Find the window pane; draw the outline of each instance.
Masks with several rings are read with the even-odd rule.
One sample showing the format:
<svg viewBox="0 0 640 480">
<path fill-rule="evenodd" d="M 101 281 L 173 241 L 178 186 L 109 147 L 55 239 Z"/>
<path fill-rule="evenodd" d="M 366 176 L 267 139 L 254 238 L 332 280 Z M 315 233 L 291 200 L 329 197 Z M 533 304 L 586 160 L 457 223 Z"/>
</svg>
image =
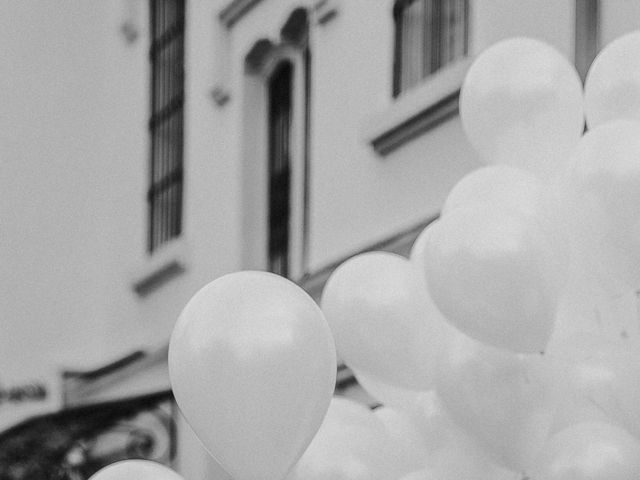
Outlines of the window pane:
<svg viewBox="0 0 640 480">
<path fill-rule="evenodd" d="M 468 16 L 469 0 L 406 0 L 396 3 L 395 17 L 396 21 L 396 45 L 394 67 L 394 95 L 410 89 L 430 74 L 466 55 L 468 50 Z"/>
<path fill-rule="evenodd" d="M 151 138 L 151 159 L 149 196 L 149 250 L 153 251 L 157 246 L 179 234 L 181 229 L 182 187 L 184 76 L 184 0 L 151 0 L 152 41 L 150 54 L 151 64 L 151 117 L 149 123 Z"/>
<path fill-rule="evenodd" d="M 589 68 L 598 51 L 598 41 L 599 33 L 598 29 L 599 21 L 599 0 L 576 0 L 575 9 L 575 64 L 582 80 L 584 81 Z"/>
<path fill-rule="evenodd" d="M 289 62 L 281 64 L 269 81 L 269 124 L 268 128 L 269 150 L 269 236 L 268 240 L 269 266 L 270 270 L 284 276 L 288 276 L 290 201 L 290 148 L 292 89 L 293 68 Z"/>
<path fill-rule="evenodd" d="M 423 75 L 423 61 L 424 27 L 423 28 L 425 2 L 421 0 L 414 0 L 406 5 L 402 12 L 401 25 L 401 49 L 402 55 L 401 90 L 405 90 L 419 82 Z"/>
<path fill-rule="evenodd" d="M 424 20 L 421 26 L 423 39 L 421 43 L 421 47 L 423 59 L 423 68 L 420 80 L 428 75 L 433 71 L 435 62 L 437 61 L 437 55 L 434 55 L 434 49 L 432 46 L 433 26 L 435 19 L 436 12 L 434 2 L 431 0 L 421 0 L 424 5 Z"/>
</svg>

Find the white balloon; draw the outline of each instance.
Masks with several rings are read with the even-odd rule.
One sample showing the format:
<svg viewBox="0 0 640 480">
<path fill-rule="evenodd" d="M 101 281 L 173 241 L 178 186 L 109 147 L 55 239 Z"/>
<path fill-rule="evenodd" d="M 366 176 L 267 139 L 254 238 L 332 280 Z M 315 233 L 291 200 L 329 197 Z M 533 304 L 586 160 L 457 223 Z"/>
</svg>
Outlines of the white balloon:
<svg viewBox="0 0 640 480">
<path fill-rule="evenodd" d="M 529 472 L 535 459 L 548 437 L 554 416 L 555 396 L 552 387 L 552 378 L 540 355 L 516 354 L 484 345 L 460 335 L 451 346 L 442 360 L 437 381 L 437 392 L 452 419 L 490 453 L 495 460 L 509 469 L 520 472 Z"/>
<path fill-rule="evenodd" d="M 640 122 L 620 120 L 608 123 L 589 131 L 580 142 L 567 169 L 559 182 L 562 196 L 559 206 L 563 208 L 565 219 L 572 231 L 572 237 L 576 243 L 575 249 L 596 262 L 600 271 L 605 272 L 625 283 L 629 290 L 640 287 L 640 190 Z"/>
<path fill-rule="evenodd" d="M 414 242 L 411 249 L 409 260 L 413 269 L 413 273 L 417 280 L 420 300 L 426 317 L 431 330 L 438 333 L 440 337 L 440 343 L 444 344 L 453 336 L 457 334 L 457 330 L 453 328 L 440 311 L 433 300 L 429 291 L 424 270 L 425 260 L 425 255 L 431 228 L 439 221 L 435 220 L 428 225 L 418 236 Z"/>
<path fill-rule="evenodd" d="M 431 321 L 415 271 L 409 261 L 395 254 L 379 252 L 358 255 L 346 261 L 335 270 L 325 285 L 322 297 L 322 309 L 334 335 L 339 355 L 349 367 L 393 385 L 416 390 L 427 389 L 432 385 L 436 359 L 441 346 L 441 323 Z"/>
<path fill-rule="evenodd" d="M 470 141 L 485 162 L 509 164 L 523 168 L 546 178 L 557 172 L 582 134 L 584 122 L 582 85 L 576 70 L 567 59 L 550 45 L 531 38 L 512 38 L 498 43 L 483 52 L 471 66 L 462 87 L 460 99 L 460 111 L 463 127 Z"/>
<path fill-rule="evenodd" d="M 636 480 L 640 477 L 640 443 L 625 431 L 610 424 L 599 422 L 588 422 L 572 426 L 554 435 L 546 446 L 540 458 L 540 472 L 536 479 L 547 480 Z"/>
<path fill-rule="evenodd" d="M 545 222 L 547 231 L 553 232 L 557 242 L 565 247 L 564 257 L 568 258 L 568 267 L 567 288 L 563 295 L 571 302 L 579 302 L 583 304 L 601 302 L 625 292 L 628 288 L 594 253 L 594 247 L 588 243 L 593 234 L 584 235 L 579 225 L 580 217 L 586 213 L 583 208 L 577 208 L 572 197 L 572 181 L 569 173 L 572 167 L 572 160 L 563 171 L 550 182 L 546 184 L 538 218 Z"/>
<path fill-rule="evenodd" d="M 287 476 L 287 480 L 387 480 L 400 477 L 410 472 L 411 466 L 401 464 L 401 459 L 397 458 L 390 438 L 383 423 L 365 406 L 344 398 L 334 397 L 321 427 L 306 451 Z"/>
<path fill-rule="evenodd" d="M 441 480 L 522 480 L 521 474 L 497 465 L 478 444 L 463 432 L 457 431 L 448 441 L 445 448 L 437 451 L 429 460 L 428 472 L 432 474 L 434 479 Z"/>
<path fill-rule="evenodd" d="M 421 281 L 424 281 L 423 267 L 424 263 L 424 251 L 426 247 L 428 236 L 428 231 L 429 227 L 438 221 L 437 219 L 433 221 L 422 230 L 412 245 L 410 252 L 409 259 L 415 268 Z M 424 288 L 426 289 L 426 283 L 423 283 Z"/>
<path fill-rule="evenodd" d="M 538 214 L 538 204 L 542 190 L 542 184 L 538 178 L 525 170 L 506 165 L 490 165 L 476 170 L 466 175 L 453 187 L 444 204 L 442 211 L 443 216 L 456 209 L 462 207 L 475 205 L 479 203 L 490 202 L 500 206 L 517 210 L 525 214 L 534 215 Z"/>
<path fill-rule="evenodd" d="M 428 393 L 424 390 L 411 390 L 388 384 L 370 375 L 358 371 L 352 368 L 352 370 L 359 384 L 366 392 L 383 405 L 392 407 L 401 411 L 409 411 L 416 408 L 422 396 Z"/>
<path fill-rule="evenodd" d="M 415 445 L 421 450 L 427 468 L 412 473 L 416 478 L 424 478 L 420 475 L 431 475 L 438 480 L 522 480 L 515 473 L 498 466 L 488 456 L 486 451 L 457 426 L 452 422 L 435 391 L 417 393 L 413 398 L 402 405 L 403 410 L 396 415 L 411 423 L 397 422 L 390 438 L 398 438 L 405 427 L 407 432 L 404 436 L 405 440 L 409 439 L 414 446 L 406 447 L 408 454 L 415 455 Z M 375 411 L 378 416 L 386 416 L 391 410 L 381 407 Z M 416 456 L 413 462 L 404 461 L 404 465 L 415 465 Z M 407 454 L 401 455 L 395 453 L 396 458 L 406 458 Z M 397 440 L 396 447 L 405 443 Z M 394 418 L 393 413 L 388 416 Z"/>
<path fill-rule="evenodd" d="M 395 457 L 410 471 L 427 468 L 427 454 L 428 446 L 426 440 L 418 428 L 413 418 L 409 415 L 389 407 L 382 406 L 374 410 L 374 414 L 384 425 L 387 433 L 391 441 Z"/>
<path fill-rule="evenodd" d="M 310 442 L 323 420 L 334 390 L 336 374 L 336 352 L 329 328 L 319 307 L 301 288 L 285 278 L 265 272 L 238 272 L 221 277 L 202 288 L 187 304 L 177 322 L 170 340 L 169 357 L 169 372 L 175 398 L 186 419 L 209 452 L 235 480 L 253 480 L 257 478 L 282 479 Z"/>
<path fill-rule="evenodd" d="M 587 286 L 583 287 L 585 292 L 571 292 L 580 288 L 571 284 L 581 281 L 574 277 L 574 281 L 569 283 L 569 288 L 559 304 L 553 333 L 545 351 L 552 357 L 565 357 L 565 350 L 573 351 L 577 348 L 581 349 L 584 345 L 590 345 L 596 343 L 605 343 L 626 348 L 639 349 L 640 341 L 640 324 L 638 320 L 638 300 L 634 291 L 624 295 L 609 297 L 603 294 L 599 295 Z"/>
<path fill-rule="evenodd" d="M 615 383 L 618 376 L 616 371 L 611 369 L 609 365 L 600 362 L 598 351 L 601 346 L 597 337 L 584 334 L 576 337 L 572 341 L 567 343 L 562 350 L 548 352 L 548 358 L 551 362 L 554 369 L 554 376 L 557 383 L 557 408 L 552 429 L 554 433 L 579 423 L 596 421 L 611 422 L 607 409 L 615 403 L 614 394 L 610 389 Z"/>
<path fill-rule="evenodd" d="M 608 300 L 599 306 L 599 325 L 601 328 L 601 335 L 603 339 L 613 344 L 620 344 L 624 347 L 628 347 L 640 351 L 640 334 L 639 309 L 640 305 L 638 295 L 636 291 L 630 291 L 624 294 L 609 298 Z"/>
<path fill-rule="evenodd" d="M 406 458 L 408 454 L 414 460 L 404 463 L 415 466 L 418 459 L 416 447 L 420 450 L 426 469 L 414 473 L 419 479 L 421 475 L 432 475 L 439 480 L 457 480 L 461 479 L 478 480 L 495 480 L 500 479 L 521 480 L 514 475 L 500 476 L 498 472 L 504 473 L 504 469 L 495 465 L 484 450 L 452 421 L 435 391 L 422 392 L 400 391 L 393 392 L 393 387 L 377 385 L 372 389 L 368 383 L 363 382 L 365 389 L 370 388 L 369 392 L 376 391 L 379 397 L 387 398 L 391 397 L 391 401 L 385 404 L 394 406 L 391 408 L 381 407 L 374 411 L 392 431 L 391 438 L 396 438 L 396 446 L 401 445 L 406 450 L 404 455 L 394 454 L 400 458 Z M 378 394 L 382 386 L 384 394 Z M 407 439 L 412 446 L 405 445 Z M 356 373 L 359 380 L 363 377 Z"/>
<path fill-rule="evenodd" d="M 416 428 L 420 431 L 426 443 L 426 448 L 425 452 L 427 456 L 428 465 L 436 464 L 436 458 L 441 458 L 443 450 L 456 450 L 459 448 L 460 436 L 466 437 L 466 435 L 454 424 L 442 403 L 438 395 L 435 391 L 431 391 L 424 394 L 419 400 L 414 409 L 407 411 L 415 423 Z"/>
<path fill-rule="evenodd" d="M 598 336 L 584 336 L 580 339 L 577 338 L 563 350 L 550 355 L 553 362 L 554 372 L 558 386 L 558 407 L 553 430 L 558 431 L 581 422 L 590 421 L 603 421 L 615 424 L 640 438 L 640 350 L 629 345 L 605 342 Z"/>
<path fill-rule="evenodd" d="M 184 480 L 184 478 L 172 470 L 156 462 L 145 460 L 123 460 L 107 466 L 103 468 L 90 477 L 90 480 Z"/>
<path fill-rule="evenodd" d="M 497 465 L 489 457 L 486 451 L 474 440 L 452 421 L 435 392 L 431 391 L 422 395 L 416 407 L 406 413 L 413 423 L 414 429 L 418 431 L 421 435 L 420 447 L 424 453 L 427 469 L 414 472 L 416 476 L 423 475 L 432 475 L 436 480 L 522 480 L 515 473 Z"/>
<path fill-rule="evenodd" d="M 559 303 L 552 335 L 545 351 L 551 358 L 566 357 L 566 349 L 573 349 L 576 344 L 591 343 L 595 337 L 601 335 L 603 331 L 601 319 L 598 309 L 598 303 L 587 298 L 565 295 Z M 571 287 L 571 281 L 568 286 Z"/>
<path fill-rule="evenodd" d="M 543 352 L 552 332 L 556 309 L 566 275 L 566 260 L 558 253 L 552 237 L 533 219 L 517 212 L 486 204 L 457 209 L 431 226 L 425 251 L 425 272 L 430 294 L 438 308 L 451 323 L 463 332 L 476 339 L 498 347 L 510 349 L 517 352 Z"/>
<path fill-rule="evenodd" d="M 590 128 L 615 120 L 621 119 L 640 120 L 640 31 L 635 31 L 618 38 L 603 48 L 593 62 L 586 77 L 585 88 L 585 111 L 587 123 Z"/>
<path fill-rule="evenodd" d="M 401 480 L 437 480 L 429 469 L 424 469 L 409 473 L 409 474 L 404 476 Z"/>
</svg>

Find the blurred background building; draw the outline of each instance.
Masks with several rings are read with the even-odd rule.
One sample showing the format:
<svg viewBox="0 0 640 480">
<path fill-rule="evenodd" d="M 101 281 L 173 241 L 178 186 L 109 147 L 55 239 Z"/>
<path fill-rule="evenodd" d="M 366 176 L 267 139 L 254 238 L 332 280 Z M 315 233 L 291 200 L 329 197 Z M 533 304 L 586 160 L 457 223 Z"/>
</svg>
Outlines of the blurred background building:
<svg viewBox="0 0 640 480">
<path fill-rule="evenodd" d="M 473 55 L 502 38 L 525 35 L 548 41 L 573 61 L 583 76 L 598 49 L 616 37 L 640 26 L 640 3 L 633 0 L 135 0 L 3 1 L 0 22 L 0 195 L 1 295 L 0 310 L 0 479 L 85 478 L 105 463 L 128 457 L 152 458 L 172 465 L 189 480 L 222 478 L 172 403 L 167 373 L 167 343 L 175 320 L 190 296 L 213 278 L 239 269 L 265 269 L 287 276 L 319 299 L 324 281 L 339 262 L 362 250 L 383 249 L 406 254 L 419 231 L 437 216 L 446 194 L 459 178 L 479 164 L 463 134 L 457 112 L 460 86 Z M 340 369 L 338 387 L 342 393 L 361 396 L 348 370 Z"/>
</svg>

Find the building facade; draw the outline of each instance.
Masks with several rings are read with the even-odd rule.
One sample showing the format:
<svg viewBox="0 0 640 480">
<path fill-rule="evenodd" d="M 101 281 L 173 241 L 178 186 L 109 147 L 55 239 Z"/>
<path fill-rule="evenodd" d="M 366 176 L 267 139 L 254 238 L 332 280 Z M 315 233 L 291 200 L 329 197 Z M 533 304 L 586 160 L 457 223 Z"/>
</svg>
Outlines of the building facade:
<svg viewBox="0 0 640 480">
<path fill-rule="evenodd" d="M 549 42 L 576 64 L 583 75 L 597 50 L 618 36 L 640 27 L 640 3 L 630 0 L 220 0 L 129 0 L 49 2 L 6 2 L 1 24 L 0 122 L 2 298 L 0 312 L 0 393 L 30 386 L 32 395 L 0 396 L 0 427 L 15 432 L 36 414 L 63 423 L 71 411 L 94 405 L 116 406 L 140 398 L 140 411 L 161 411 L 155 418 L 171 417 L 172 427 L 157 427 L 171 444 L 168 460 L 189 479 L 222 478 L 174 408 L 166 415 L 166 345 L 174 322 L 187 300 L 204 284 L 225 273 L 243 269 L 271 270 L 293 279 L 318 299 L 324 281 L 338 263 L 357 252 L 380 247 L 405 254 L 421 227 L 436 217 L 450 187 L 479 163 L 463 134 L 457 110 L 459 88 L 473 56 L 502 38 L 527 35 Z"/>
</svg>

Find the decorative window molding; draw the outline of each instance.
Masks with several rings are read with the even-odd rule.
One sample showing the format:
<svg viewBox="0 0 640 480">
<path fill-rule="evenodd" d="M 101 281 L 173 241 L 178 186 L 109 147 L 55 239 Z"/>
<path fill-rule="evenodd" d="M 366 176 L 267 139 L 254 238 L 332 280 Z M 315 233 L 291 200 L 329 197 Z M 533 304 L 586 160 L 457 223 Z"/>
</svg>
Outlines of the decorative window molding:
<svg viewBox="0 0 640 480">
<path fill-rule="evenodd" d="M 308 251 L 309 200 L 308 195 L 310 102 L 311 54 L 308 44 L 308 11 L 303 8 L 295 8 L 281 25 L 279 36 L 272 38 L 261 38 L 246 52 L 244 64 L 244 98 L 251 101 L 245 101 L 243 115 L 243 177 L 248 187 L 242 190 L 248 213 L 242 220 L 247 239 L 243 249 L 243 266 L 249 269 L 267 269 L 292 278 L 299 278 L 306 270 Z"/>
<path fill-rule="evenodd" d="M 223 25 L 228 29 L 232 28 L 234 24 L 238 22 L 241 18 L 252 10 L 255 6 L 261 2 L 261 0 L 232 0 L 219 12 L 218 16 Z"/>
<path fill-rule="evenodd" d="M 379 155 L 384 156 L 395 150 L 411 140 L 425 133 L 445 121 L 458 114 L 458 99 L 461 86 L 467 71 L 471 63 L 471 58 L 467 58 L 446 67 L 432 75 L 419 86 L 400 96 L 389 108 L 366 119 L 362 128 L 362 136 L 373 148 Z"/>
</svg>

